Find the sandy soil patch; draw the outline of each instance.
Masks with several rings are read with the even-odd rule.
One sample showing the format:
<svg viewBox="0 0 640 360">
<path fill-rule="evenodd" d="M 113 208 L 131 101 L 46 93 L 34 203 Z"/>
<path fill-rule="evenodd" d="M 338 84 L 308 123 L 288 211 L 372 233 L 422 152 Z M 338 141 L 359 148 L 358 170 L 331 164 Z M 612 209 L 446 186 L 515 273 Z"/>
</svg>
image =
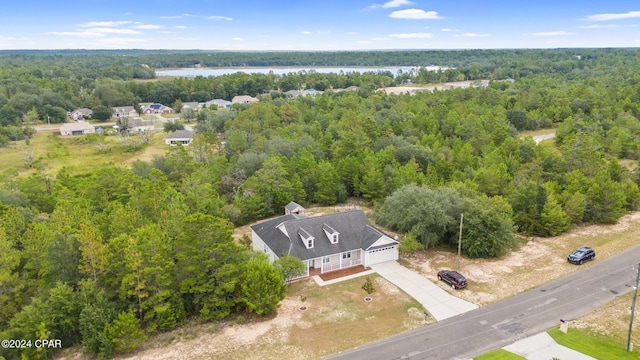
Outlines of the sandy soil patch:
<svg viewBox="0 0 640 360">
<path fill-rule="evenodd" d="M 417 86 L 413 86 L 407 85 L 408 86 L 386 87 L 379 90 L 384 91 L 387 95 L 391 94 L 398 95 L 407 93 L 414 94 L 418 92 L 427 91 L 432 91 L 436 89 L 441 90 L 447 90 L 457 88 L 463 88 L 468 87 L 477 82 L 485 86 L 489 83 L 489 80 L 481 80 L 479 81 L 466 81 L 450 82 L 432 85 Z"/>
<path fill-rule="evenodd" d="M 517 249 L 498 259 L 473 259 L 461 258 L 459 271 L 469 279 L 469 288 L 463 291 L 453 291 L 441 282 L 437 283 L 444 289 L 464 299 L 482 306 L 514 295 L 526 290 L 537 287 L 581 268 L 570 264 L 566 260 L 566 256 L 574 249 L 581 246 L 592 246 L 597 252 L 597 261 L 607 258 L 635 245 L 640 232 L 640 211 L 624 216 L 614 225 L 594 225 L 577 228 L 570 232 L 554 238 L 542 238 L 532 237 Z M 457 269 L 457 255 L 450 250 L 434 249 L 428 251 L 401 257 L 404 264 L 435 281 L 438 271 L 444 268 Z M 590 266 L 589 263 L 582 266 Z"/>
</svg>

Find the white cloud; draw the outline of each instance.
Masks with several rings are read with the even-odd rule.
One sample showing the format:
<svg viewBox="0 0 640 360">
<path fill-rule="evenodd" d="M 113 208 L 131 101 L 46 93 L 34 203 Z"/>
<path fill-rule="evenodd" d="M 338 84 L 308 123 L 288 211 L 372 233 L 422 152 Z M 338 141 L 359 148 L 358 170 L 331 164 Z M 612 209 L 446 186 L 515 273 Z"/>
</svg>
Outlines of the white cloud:
<svg viewBox="0 0 640 360">
<path fill-rule="evenodd" d="M 375 37 L 370 39 L 373 41 L 389 41 L 390 39 L 386 37 Z"/>
<path fill-rule="evenodd" d="M 195 15 L 187 13 L 185 13 L 181 15 L 171 16 L 162 16 L 159 18 L 166 19 L 178 19 L 190 17 L 203 18 L 213 20 L 217 20 L 232 21 L 233 19 L 234 18 L 223 16 L 209 16 Z"/>
<path fill-rule="evenodd" d="M 590 21 L 603 21 L 616 20 L 634 18 L 640 18 L 640 11 L 630 11 L 626 13 L 608 13 L 589 15 L 586 19 Z"/>
<path fill-rule="evenodd" d="M 212 20 L 218 20 L 231 21 L 234 19 L 230 17 L 220 16 L 209 16 L 208 18 Z"/>
<path fill-rule="evenodd" d="M 170 39 L 176 41 L 196 41 L 200 40 L 199 38 L 195 37 L 174 37 Z"/>
<path fill-rule="evenodd" d="M 391 0 L 382 5 L 383 8 L 394 8 L 406 5 L 408 5 L 412 4 L 412 2 L 405 0 Z"/>
<path fill-rule="evenodd" d="M 79 27 L 84 28 L 105 27 L 117 27 L 121 25 L 125 25 L 133 23 L 132 21 L 101 21 L 103 22 L 93 21 L 95 22 L 90 22 L 83 24 L 78 25 Z"/>
<path fill-rule="evenodd" d="M 47 32 L 46 34 L 52 35 L 65 36 L 74 36 L 88 38 L 92 38 L 97 37 L 104 36 L 104 34 L 90 31 L 78 31 L 74 32 Z"/>
<path fill-rule="evenodd" d="M 618 25 L 610 24 L 608 25 L 594 24 L 592 25 L 582 26 L 578 26 L 579 28 L 586 29 L 607 28 L 615 28 L 619 27 Z"/>
<path fill-rule="evenodd" d="M 538 32 L 529 34 L 529 35 L 534 36 L 561 36 L 572 35 L 573 33 L 565 31 L 552 31 L 550 32 Z"/>
<path fill-rule="evenodd" d="M 461 30 L 446 28 L 441 29 L 442 32 L 456 32 Z"/>
<path fill-rule="evenodd" d="M 239 37 L 235 37 L 231 40 L 238 41 L 243 41 L 243 38 Z"/>
<path fill-rule="evenodd" d="M 429 33 L 405 33 L 401 34 L 392 34 L 388 35 L 389 37 L 394 38 L 408 39 L 421 38 L 431 38 L 433 35 Z"/>
<path fill-rule="evenodd" d="M 88 31 L 97 33 L 108 34 L 126 34 L 130 35 L 135 34 L 140 34 L 140 32 L 132 29 L 120 29 L 105 27 L 101 27 L 103 28 L 96 28 L 88 29 Z"/>
<path fill-rule="evenodd" d="M 146 24 L 139 24 L 132 27 L 136 29 L 141 29 L 154 30 L 163 28 L 165 26 L 160 25 Z"/>
<path fill-rule="evenodd" d="M 491 34 L 485 34 L 469 33 L 466 33 L 462 34 L 456 35 L 456 37 L 484 37 L 491 36 Z"/>
<path fill-rule="evenodd" d="M 308 35 L 313 34 L 313 32 L 309 31 L 302 31 L 301 34 Z"/>
<path fill-rule="evenodd" d="M 441 19 L 437 12 L 433 11 L 427 11 L 420 9 L 408 9 L 404 10 L 393 11 L 388 17 L 399 19 L 410 19 L 414 20 L 414 19 L 418 20 L 427 19 Z"/>
<path fill-rule="evenodd" d="M 174 27 L 177 29 L 187 29 L 187 26 L 179 25 Z"/>
<path fill-rule="evenodd" d="M 412 2 L 407 0 L 392 0 L 382 4 L 375 4 L 368 7 L 373 9 L 377 8 L 395 8 L 403 6 L 412 4 Z"/>
</svg>

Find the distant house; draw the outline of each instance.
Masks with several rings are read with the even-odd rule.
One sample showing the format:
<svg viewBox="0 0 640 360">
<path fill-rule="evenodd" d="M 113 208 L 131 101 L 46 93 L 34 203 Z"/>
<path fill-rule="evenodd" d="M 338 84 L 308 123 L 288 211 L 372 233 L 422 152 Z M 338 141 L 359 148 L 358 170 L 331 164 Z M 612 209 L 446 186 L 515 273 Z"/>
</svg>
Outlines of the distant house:
<svg viewBox="0 0 640 360">
<path fill-rule="evenodd" d="M 69 117 L 73 120 L 79 121 L 80 120 L 84 120 L 90 117 L 92 113 L 92 110 L 87 108 L 79 108 L 70 113 Z"/>
<path fill-rule="evenodd" d="M 179 144 L 185 146 L 187 146 L 193 141 L 194 133 L 193 131 L 185 130 L 178 130 L 165 138 L 165 143 L 168 145 L 174 146 Z"/>
<path fill-rule="evenodd" d="M 301 91 L 297 90 L 289 90 L 285 92 L 284 91 L 284 95 L 285 95 L 290 98 L 295 98 L 301 95 Z"/>
<path fill-rule="evenodd" d="M 331 90 L 334 92 L 350 91 L 354 92 L 359 90 L 359 87 L 357 86 L 349 86 L 349 87 L 342 89 L 344 88 L 335 88 Z"/>
<path fill-rule="evenodd" d="M 76 122 L 68 123 L 63 124 L 60 128 L 60 135 L 82 135 L 91 133 L 95 133 L 95 127 L 87 122 L 81 121 Z"/>
<path fill-rule="evenodd" d="M 171 108 L 167 106 L 157 103 L 152 103 L 147 106 L 143 107 L 142 110 L 144 114 L 173 114 L 174 110 Z"/>
<path fill-rule="evenodd" d="M 239 95 L 232 98 L 232 104 L 237 104 L 235 103 L 242 104 L 249 104 L 257 102 L 259 102 L 259 99 L 257 98 L 246 95 Z"/>
<path fill-rule="evenodd" d="M 307 89 L 303 91 L 302 90 L 301 96 L 308 96 L 315 97 L 318 95 L 324 94 L 323 93 L 323 91 L 319 91 L 314 89 Z"/>
<path fill-rule="evenodd" d="M 112 117 L 117 118 L 128 117 L 132 118 L 134 117 L 138 117 L 139 115 L 133 106 L 124 106 L 122 107 L 113 107 L 112 110 Z"/>
<path fill-rule="evenodd" d="M 149 131 L 154 130 L 155 126 L 153 120 L 143 120 L 143 119 L 139 117 L 135 117 L 133 118 L 128 120 L 129 122 L 129 132 L 133 132 L 132 133 L 136 132 Z"/>
<path fill-rule="evenodd" d="M 187 109 L 191 109 L 196 111 L 202 108 L 204 104 L 203 103 L 195 102 L 185 102 L 187 103 L 183 103 L 183 105 L 182 110 Z"/>
<path fill-rule="evenodd" d="M 230 108 L 233 102 L 221 99 L 212 99 L 214 100 L 207 101 L 204 105 L 208 108 L 216 107 L 220 109 L 221 108 Z"/>
<path fill-rule="evenodd" d="M 334 271 L 359 265 L 368 266 L 379 263 L 398 259 L 398 242 L 370 224 L 364 213 L 360 209 L 337 213 L 311 217 L 306 217 L 292 213 L 260 223 L 251 226 L 253 250 L 265 252 L 272 262 L 280 257 L 289 255 L 299 258 L 307 266 L 306 276 Z"/>
<path fill-rule="evenodd" d="M 296 98 L 300 96 L 308 96 L 315 97 L 315 96 L 323 93 L 324 92 L 313 89 L 308 89 L 301 91 L 295 90 L 291 90 L 287 91 L 284 93 L 287 97 L 292 98 Z"/>
</svg>

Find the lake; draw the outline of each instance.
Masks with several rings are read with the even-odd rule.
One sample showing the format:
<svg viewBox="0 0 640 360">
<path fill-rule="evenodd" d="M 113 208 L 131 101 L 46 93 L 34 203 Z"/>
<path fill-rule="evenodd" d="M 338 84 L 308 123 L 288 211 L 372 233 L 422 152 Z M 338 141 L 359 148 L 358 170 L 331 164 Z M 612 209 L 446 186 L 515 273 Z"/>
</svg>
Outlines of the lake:
<svg viewBox="0 0 640 360">
<path fill-rule="evenodd" d="M 218 68 L 189 68 L 162 70 L 156 70 L 156 76 L 161 77 L 165 76 L 182 77 L 191 77 L 201 76 L 205 77 L 226 75 L 240 72 L 250 74 L 268 74 L 271 72 L 276 75 L 282 75 L 290 73 L 297 73 L 303 71 L 308 72 L 312 70 L 318 73 L 351 73 L 355 72 L 362 73 L 369 72 L 390 71 L 395 77 L 400 69 L 404 73 L 420 68 L 424 68 L 430 71 L 435 71 L 440 69 L 444 70 L 447 68 L 436 66 L 415 67 L 407 66 L 391 66 L 387 67 L 240 67 Z"/>
</svg>

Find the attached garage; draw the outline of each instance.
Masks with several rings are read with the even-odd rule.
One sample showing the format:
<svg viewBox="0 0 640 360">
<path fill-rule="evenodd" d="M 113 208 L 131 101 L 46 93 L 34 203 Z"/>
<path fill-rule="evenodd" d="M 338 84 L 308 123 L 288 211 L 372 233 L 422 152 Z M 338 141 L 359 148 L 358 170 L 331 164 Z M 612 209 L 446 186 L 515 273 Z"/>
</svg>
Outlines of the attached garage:
<svg viewBox="0 0 640 360">
<path fill-rule="evenodd" d="M 390 245 L 378 247 L 373 247 L 369 249 L 365 252 L 365 266 L 369 266 L 375 264 L 382 263 L 382 262 L 398 260 L 398 248 L 397 244 L 393 245 Z"/>
</svg>

